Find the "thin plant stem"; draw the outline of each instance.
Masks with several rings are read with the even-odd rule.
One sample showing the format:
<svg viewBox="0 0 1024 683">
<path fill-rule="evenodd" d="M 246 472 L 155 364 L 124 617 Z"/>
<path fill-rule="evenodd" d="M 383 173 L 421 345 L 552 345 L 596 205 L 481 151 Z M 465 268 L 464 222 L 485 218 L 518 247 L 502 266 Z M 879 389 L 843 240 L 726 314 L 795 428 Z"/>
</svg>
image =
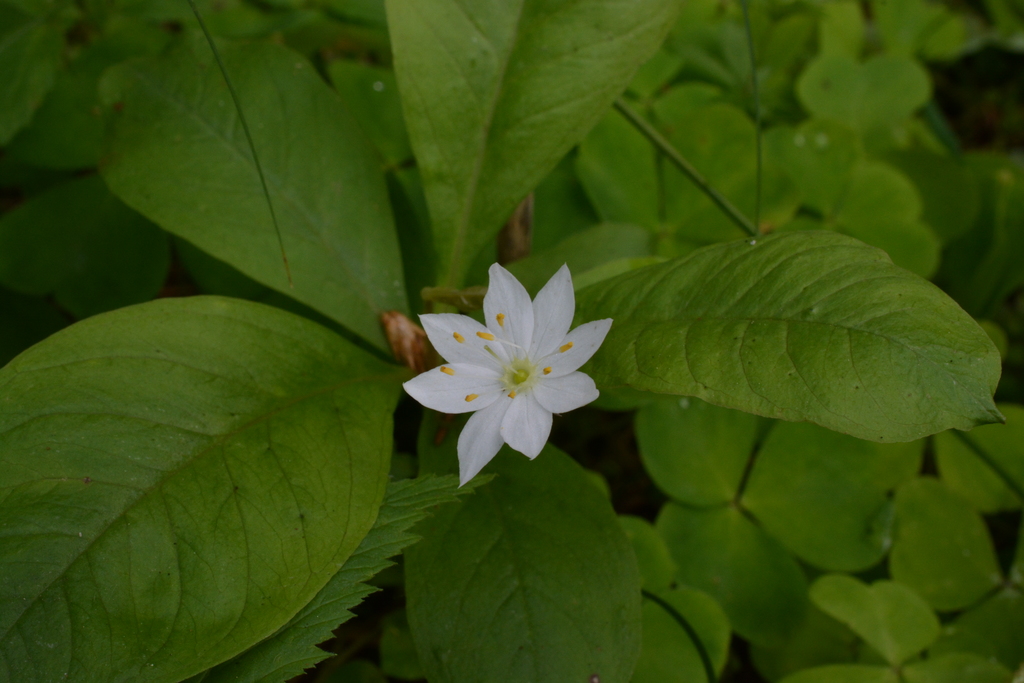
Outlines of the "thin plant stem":
<svg viewBox="0 0 1024 683">
<path fill-rule="evenodd" d="M 988 466 L 1019 499 L 1024 503 L 1024 487 L 1019 483 L 983 448 L 973 439 L 966 434 L 958 430 L 951 430 L 951 433 Z"/>
<path fill-rule="evenodd" d="M 650 600 L 666 611 L 683 629 L 687 634 L 698 653 L 704 668 L 708 683 L 716 683 L 717 679 L 710 657 L 704 645 L 696 631 L 685 617 L 669 603 L 653 593 L 641 588 L 641 593 L 643 597 Z"/>
<path fill-rule="evenodd" d="M 717 206 L 739 227 L 750 236 L 758 236 L 759 233 L 755 225 L 726 198 L 713 187 L 695 167 L 666 139 L 657 130 L 653 125 L 632 109 L 621 97 L 614 102 L 614 107 L 681 171 Z"/>
<path fill-rule="evenodd" d="M 260 161 L 238 96 L 224 63 L 212 37 L 196 5 L 194 0 L 187 0 L 211 49 L 231 96 L 253 157 L 256 168 L 270 213 L 279 245 L 287 279 L 290 287 L 294 288 L 291 272 L 284 245 L 282 235 L 262 166 Z"/>
<path fill-rule="evenodd" d="M 757 70 L 757 65 L 750 20 L 749 5 L 749 0 L 741 0 L 745 30 L 750 60 L 753 104 L 754 102 L 756 151 L 756 181 L 754 219 L 754 225 L 759 227 L 762 196 L 762 121 Z"/>
</svg>

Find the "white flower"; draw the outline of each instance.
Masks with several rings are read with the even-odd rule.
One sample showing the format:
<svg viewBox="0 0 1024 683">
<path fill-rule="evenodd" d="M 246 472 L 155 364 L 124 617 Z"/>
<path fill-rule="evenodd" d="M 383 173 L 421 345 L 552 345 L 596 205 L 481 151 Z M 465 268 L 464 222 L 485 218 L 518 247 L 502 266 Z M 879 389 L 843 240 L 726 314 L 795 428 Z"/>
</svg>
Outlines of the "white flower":
<svg viewBox="0 0 1024 683">
<path fill-rule="evenodd" d="M 577 371 L 599 348 L 611 326 L 612 319 L 589 322 L 569 332 L 576 307 L 570 272 L 565 265 L 550 279 L 532 303 L 527 292 L 514 276 L 496 263 L 489 270 L 490 281 L 484 304 L 486 327 L 467 316 L 455 314 L 426 314 L 419 318 L 434 348 L 448 363 L 428 371 L 403 384 L 406 391 L 425 407 L 449 414 L 477 411 L 468 421 L 458 440 L 461 485 L 469 481 L 488 463 L 505 443 L 533 460 L 541 451 L 549 436 L 553 413 L 568 412 L 593 401 L 600 395 L 591 377 Z"/>
</svg>

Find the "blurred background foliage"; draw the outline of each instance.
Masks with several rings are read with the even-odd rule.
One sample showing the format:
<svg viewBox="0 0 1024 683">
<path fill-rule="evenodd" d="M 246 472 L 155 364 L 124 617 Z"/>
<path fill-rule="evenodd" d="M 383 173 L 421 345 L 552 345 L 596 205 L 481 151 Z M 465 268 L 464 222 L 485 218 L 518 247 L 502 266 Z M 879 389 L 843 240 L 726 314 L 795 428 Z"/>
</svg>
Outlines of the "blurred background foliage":
<svg viewBox="0 0 1024 683">
<path fill-rule="evenodd" d="M 872 444 L 807 424 L 780 423 L 691 400 L 618 392 L 557 421 L 552 441 L 585 465 L 616 508 L 636 551 L 645 587 L 688 617 L 724 681 L 943 681 L 1004 683 L 1024 671 L 1024 297 L 1024 4 L 1021 0 L 755 0 L 749 7 L 761 108 L 757 110 L 741 6 L 732 0 L 685 0 L 681 19 L 657 54 L 638 72 L 623 97 L 745 214 L 754 216 L 759 176 L 756 114 L 764 126 L 758 228 L 763 232 L 821 229 L 843 232 L 887 251 L 895 263 L 937 283 L 984 326 L 1005 358 L 997 398 L 1008 423 L 896 445 Z M 337 327 L 304 305 L 254 281 L 177 236 L 172 237 L 118 200 L 96 171 L 110 160 L 103 131 L 118 102 L 102 104 L 97 85 L 107 68 L 133 58 L 157 54 L 194 35 L 198 27 L 185 0 L 0 0 L 0 364 L 77 319 L 158 297 L 213 293 L 269 303 Z M 534 191 L 532 254 L 509 267 L 534 293 L 563 261 L 569 263 L 578 285 L 744 234 L 614 108 Z M 225 41 L 272 41 L 307 56 L 359 124 L 384 170 L 401 244 L 410 308 L 421 313 L 420 288 L 434 284 L 433 264 L 422 253 L 429 220 L 392 70 L 386 18 L 381 0 L 197 0 L 213 34 Z M 321 683 L 417 680 L 423 676 L 405 615 L 400 564 L 374 579 L 379 588 L 324 647 L 338 653 L 304 678 Z M 663 606 L 645 600 L 643 648 L 634 683 L 703 681 L 699 653 Z M 415 476 L 419 406 L 403 403 L 396 418 L 395 477 Z M 468 284 L 483 284 L 497 251 L 490 245 L 475 260 Z"/>
</svg>

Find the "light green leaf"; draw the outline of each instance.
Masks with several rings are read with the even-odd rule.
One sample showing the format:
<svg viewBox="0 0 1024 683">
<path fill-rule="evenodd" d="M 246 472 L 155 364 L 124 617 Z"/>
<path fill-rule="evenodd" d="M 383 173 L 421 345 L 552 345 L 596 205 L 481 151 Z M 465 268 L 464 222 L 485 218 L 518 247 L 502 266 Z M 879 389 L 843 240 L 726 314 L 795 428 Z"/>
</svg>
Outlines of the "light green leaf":
<svg viewBox="0 0 1024 683">
<path fill-rule="evenodd" d="M 661 219 L 659 212 L 661 188 L 655 148 L 640 132 L 617 111 L 613 110 L 608 113 L 590 132 L 580 145 L 575 162 L 576 173 L 599 215 L 604 221 L 640 225 L 654 232 L 659 230 Z"/>
<path fill-rule="evenodd" d="M 746 413 L 720 408 L 697 399 L 682 398 L 655 401 L 637 412 L 635 427 L 639 451 L 645 469 L 657 486 L 676 501 L 695 506 L 706 506 L 726 503 L 734 499 L 757 437 L 758 417 Z"/>
<path fill-rule="evenodd" d="M 620 515 L 618 519 L 633 547 L 641 577 L 641 587 L 650 591 L 660 591 L 668 589 L 674 581 L 677 567 L 663 539 L 652 525 L 645 519 L 630 515 Z"/>
<path fill-rule="evenodd" d="M 53 293 L 57 302 L 79 318 L 152 299 L 163 285 L 171 261 L 167 235 L 111 194 L 99 176 L 92 175 L 58 185 L 36 195 L 0 219 L 0 282 L 14 290 L 27 294 L 40 295 Z"/>
<path fill-rule="evenodd" d="M 21 352 L 67 325 L 67 320 L 48 302 L 42 298 L 23 295 L 0 288 L 0 368 Z"/>
<path fill-rule="evenodd" d="M 996 465 L 1002 474 L 1014 482 L 1019 490 L 1024 490 L 1024 406 L 1001 403 L 999 407 L 1007 419 L 1007 424 L 980 427 L 963 436 L 947 431 L 935 436 L 935 449 L 939 471 L 948 488 L 971 502 L 980 513 L 991 513 L 1019 508 L 1023 502 L 1007 485 L 1001 475 L 992 469 L 987 461 Z"/>
<path fill-rule="evenodd" d="M 753 643 L 768 647 L 781 645 L 803 620 L 807 604 L 807 584 L 802 570 L 784 548 L 735 507 L 692 509 L 668 502 L 659 515 L 655 526 L 664 538 L 679 568 L 678 577 L 682 583 L 698 588 L 712 595 L 724 608 L 735 631 Z"/>
<path fill-rule="evenodd" d="M 0 110 L 0 146 L 5 146 L 19 129 L 28 123 L 52 86 L 63 48 L 62 27 L 49 22 L 43 18 L 30 17 L 22 14 L 9 5 L 0 3 L 0 49 L 0 101 L 4 102 Z"/>
<path fill-rule="evenodd" d="M 802 104 L 814 116 L 836 120 L 851 126 L 863 134 L 879 128 L 903 122 L 916 110 L 928 101 L 930 94 L 930 79 L 922 67 L 910 58 L 888 55 L 876 56 L 861 64 L 845 54 L 821 55 L 810 63 L 798 80 L 796 90 Z"/>
<path fill-rule="evenodd" d="M 920 466 L 924 441 L 907 444 L 880 444 L 857 439 L 805 423 L 780 423 L 770 432 L 760 450 L 741 501 L 766 530 L 802 559 L 824 570 L 841 571 L 861 571 L 879 562 L 892 544 L 893 508 L 888 494 L 896 485 L 914 477 Z"/>
<path fill-rule="evenodd" d="M 603 265 L 626 258 L 643 258 L 651 255 L 652 236 L 650 232 L 634 225 L 602 224 L 573 234 L 549 249 L 535 253 L 525 259 L 509 264 L 508 268 L 532 295 L 536 294 L 563 264 L 568 265 L 578 290 L 577 276 Z"/>
<path fill-rule="evenodd" d="M 787 675 L 804 669 L 832 664 L 849 663 L 855 661 L 858 639 L 849 628 L 821 611 L 812 604 L 807 609 L 805 618 L 787 641 L 777 648 L 751 647 L 751 658 L 758 672 L 768 681 L 777 681 Z"/>
<path fill-rule="evenodd" d="M 883 253 L 845 236 L 819 232 L 796 232 L 706 247 L 686 257 L 649 267 L 599 283 L 578 293 L 578 320 L 612 317 L 616 322 L 588 369 L 599 385 L 696 396 L 717 405 L 793 421 L 807 421 L 873 441 L 908 441 L 952 427 L 965 428 L 1002 419 L 991 398 L 1000 373 L 999 353 L 983 330 L 937 287 L 891 264 Z"/>
<path fill-rule="evenodd" d="M 840 664 L 807 669 L 796 673 L 783 679 L 780 683 L 899 683 L 900 679 L 895 672 L 888 668 L 876 666 L 851 664 Z"/>
<path fill-rule="evenodd" d="M 859 59 L 863 46 L 865 31 L 865 23 L 860 3 L 849 0 L 824 3 L 817 8 L 821 13 L 818 35 L 821 56 L 837 54 L 855 59 Z"/>
<path fill-rule="evenodd" d="M 246 114 L 267 180 L 294 279 L 294 288 L 289 287 L 274 229 L 250 151 L 224 81 L 207 46 L 201 39 L 187 40 L 165 56 L 128 62 L 109 69 L 100 83 L 104 103 L 114 109 L 108 156 L 101 170 L 113 192 L 150 219 L 262 283 L 304 302 L 382 348 L 386 345 L 377 316 L 389 309 L 407 310 L 398 244 L 379 161 L 353 117 L 301 56 L 274 44 L 222 45 L 220 49 Z"/>
<path fill-rule="evenodd" d="M 317 325 L 272 308 L 231 299 L 196 297 L 161 300 L 84 320 L 25 352 L 0 372 L 0 519 L 4 520 L 0 560 L 0 651 L 14 679 L 28 683 L 58 680 L 176 682 L 226 660 L 274 633 L 308 603 L 348 559 L 374 522 L 384 491 L 391 448 L 391 415 L 402 373 Z"/>
<path fill-rule="evenodd" d="M 956 653 L 933 658 L 923 661 L 910 664 L 902 670 L 903 679 L 908 683 L 1008 683 L 1012 673 L 1000 664 L 978 656 L 966 653 Z"/>
<path fill-rule="evenodd" d="M 642 608 L 643 632 L 643 645 L 631 683 L 689 683 L 706 680 L 706 673 L 698 652 L 689 635 L 670 613 L 652 600 L 645 599 Z M 721 673 L 728 656 L 731 633 L 728 618 L 716 601 L 703 591 L 681 586 L 673 589 L 658 592 L 658 596 L 673 607 L 690 623 L 707 653 L 716 672 Z"/>
<path fill-rule="evenodd" d="M 634 555 L 609 503 L 574 461 L 550 445 L 533 462 L 505 447 L 484 470 L 499 475 L 458 506 L 445 507 L 419 529 L 425 539 L 407 551 L 405 568 L 409 620 L 426 677 L 435 683 L 471 681 L 585 681 L 595 674 L 605 683 L 627 683 L 640 649 L 640 580 Z M 450 424 L 440 453 L 425 453 L 422 443 L 433 443 L 435 422 L 425 420 L 420 456 L 423 467 L 439 460 L 452 465 L 460 423 Z"/>
<path fill-rule="evenodd" d="M 372 141 L 388 164 L 397 165 L 409 159 L 412 153 L 406 132 L 394 73 L 388 69 L 347 60 L 335 60 L 328 64 L 327 71 L 337 91 L 365 133 Z"/>
<path fill-rule="evenodd" d="M 471 485 L 459 489 L 457 476 L 428 476 L 415 480 L 394 481 L 389 484 L 374 525 L 342 567 L 307 605 L 275 634 L 234 658 L 206 672 L 201 683 L 273 683 L 289 680 L 331 654 L 315 646 L 330 639 L 334 628 L 354 616 L 350 610 L 377 589 L 367 583 L 374 576 L 394 564 L 390 559 L 420 538 L 409 530 L 429 514 L 435 506 L 454 501 L 459 494 L 467 493 L 475 487 Z"/>
<path fill-rule="evenodd" d="M 410 136 L 423 177 L 440 267 L 440 284 L 459 287 L 475 254 L 492 239 L 517 204 L 604 115 L 615 97 L 626 87 L 636 69 L 657 50 L 679 10 L 675 0 L 642 0 L 626 3 L 615 0 L 596 0 L 568 5 L 554 0 L 520 0 L 496 4 L 479 0 L 431 0 L 417 3 L 389 0 L 386 4 L 396 72 Z"/>
<path fill-rule="evenodd" d="M 1015 671 L 1024 661 L 1024 640 L 1019 637 L 1024 631 L 1024 597 L 1019 586 L 1010 586 L 1003 589 L 977 606 L 967 610 L 950 623 L 944 626 L 943 635 L 930 650 L 930 655 L 934 656 L 954 652 L 969 652 L 999 661 L 1003 665 Z"/>
<path fill-rule="evenodd" d="M 820 609 L 847 625 L 891 664 L 896 667 L 933 643 L 939 635 L 939 621 L 926 602 L 906 586 L 887 580 L 879 580 L 868 586 L 847 575 L 832 574 L 819 578 L 810 589 L 811 598 Z"/>
<path fill-rule="evenodd" d="M 889 569 L 894 579 L 909 586 L 926 599 L 937 610 L 953 610 L 970 606 L 1003 581 L 993 545 L 983 520 L 964 499 L 949 491 L 940 480 L 923 476 L 900 487 L 895 498 L 897 522 L 895 542 L 889 559 Z"/>
</svg>

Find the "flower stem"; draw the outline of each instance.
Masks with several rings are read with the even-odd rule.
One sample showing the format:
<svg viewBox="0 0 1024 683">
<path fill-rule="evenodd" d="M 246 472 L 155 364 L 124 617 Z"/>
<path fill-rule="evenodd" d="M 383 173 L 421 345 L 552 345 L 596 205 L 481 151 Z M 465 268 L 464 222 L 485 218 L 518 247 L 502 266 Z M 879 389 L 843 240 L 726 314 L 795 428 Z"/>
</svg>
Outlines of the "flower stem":
<svg viewBox="0 0 1024 683">
<path fill-rule="evenodd" d="M 759 232 L 755 225 L 726 198 L 714 188 L 692 164 L 665 138 L 659 133 L 653 125 L 636 112 L 620 97 L 615 101 L 614 106 L 633 125 L 662 153 L 723 211 L 733 222 L 750 236 L 758 236 Z"/>
<path fill-rule="evenodd" d="M 641 593 L 643 597 L 650 600 L 666 611 L 684 630 L 692 642 L 699 655 L 704 668 L 708 683 L 716 683 L 717 678 L 710 657 L 697 632 L 684 616 L 669 603 L 653 593 L 641 588 Z"/>
</svg>

